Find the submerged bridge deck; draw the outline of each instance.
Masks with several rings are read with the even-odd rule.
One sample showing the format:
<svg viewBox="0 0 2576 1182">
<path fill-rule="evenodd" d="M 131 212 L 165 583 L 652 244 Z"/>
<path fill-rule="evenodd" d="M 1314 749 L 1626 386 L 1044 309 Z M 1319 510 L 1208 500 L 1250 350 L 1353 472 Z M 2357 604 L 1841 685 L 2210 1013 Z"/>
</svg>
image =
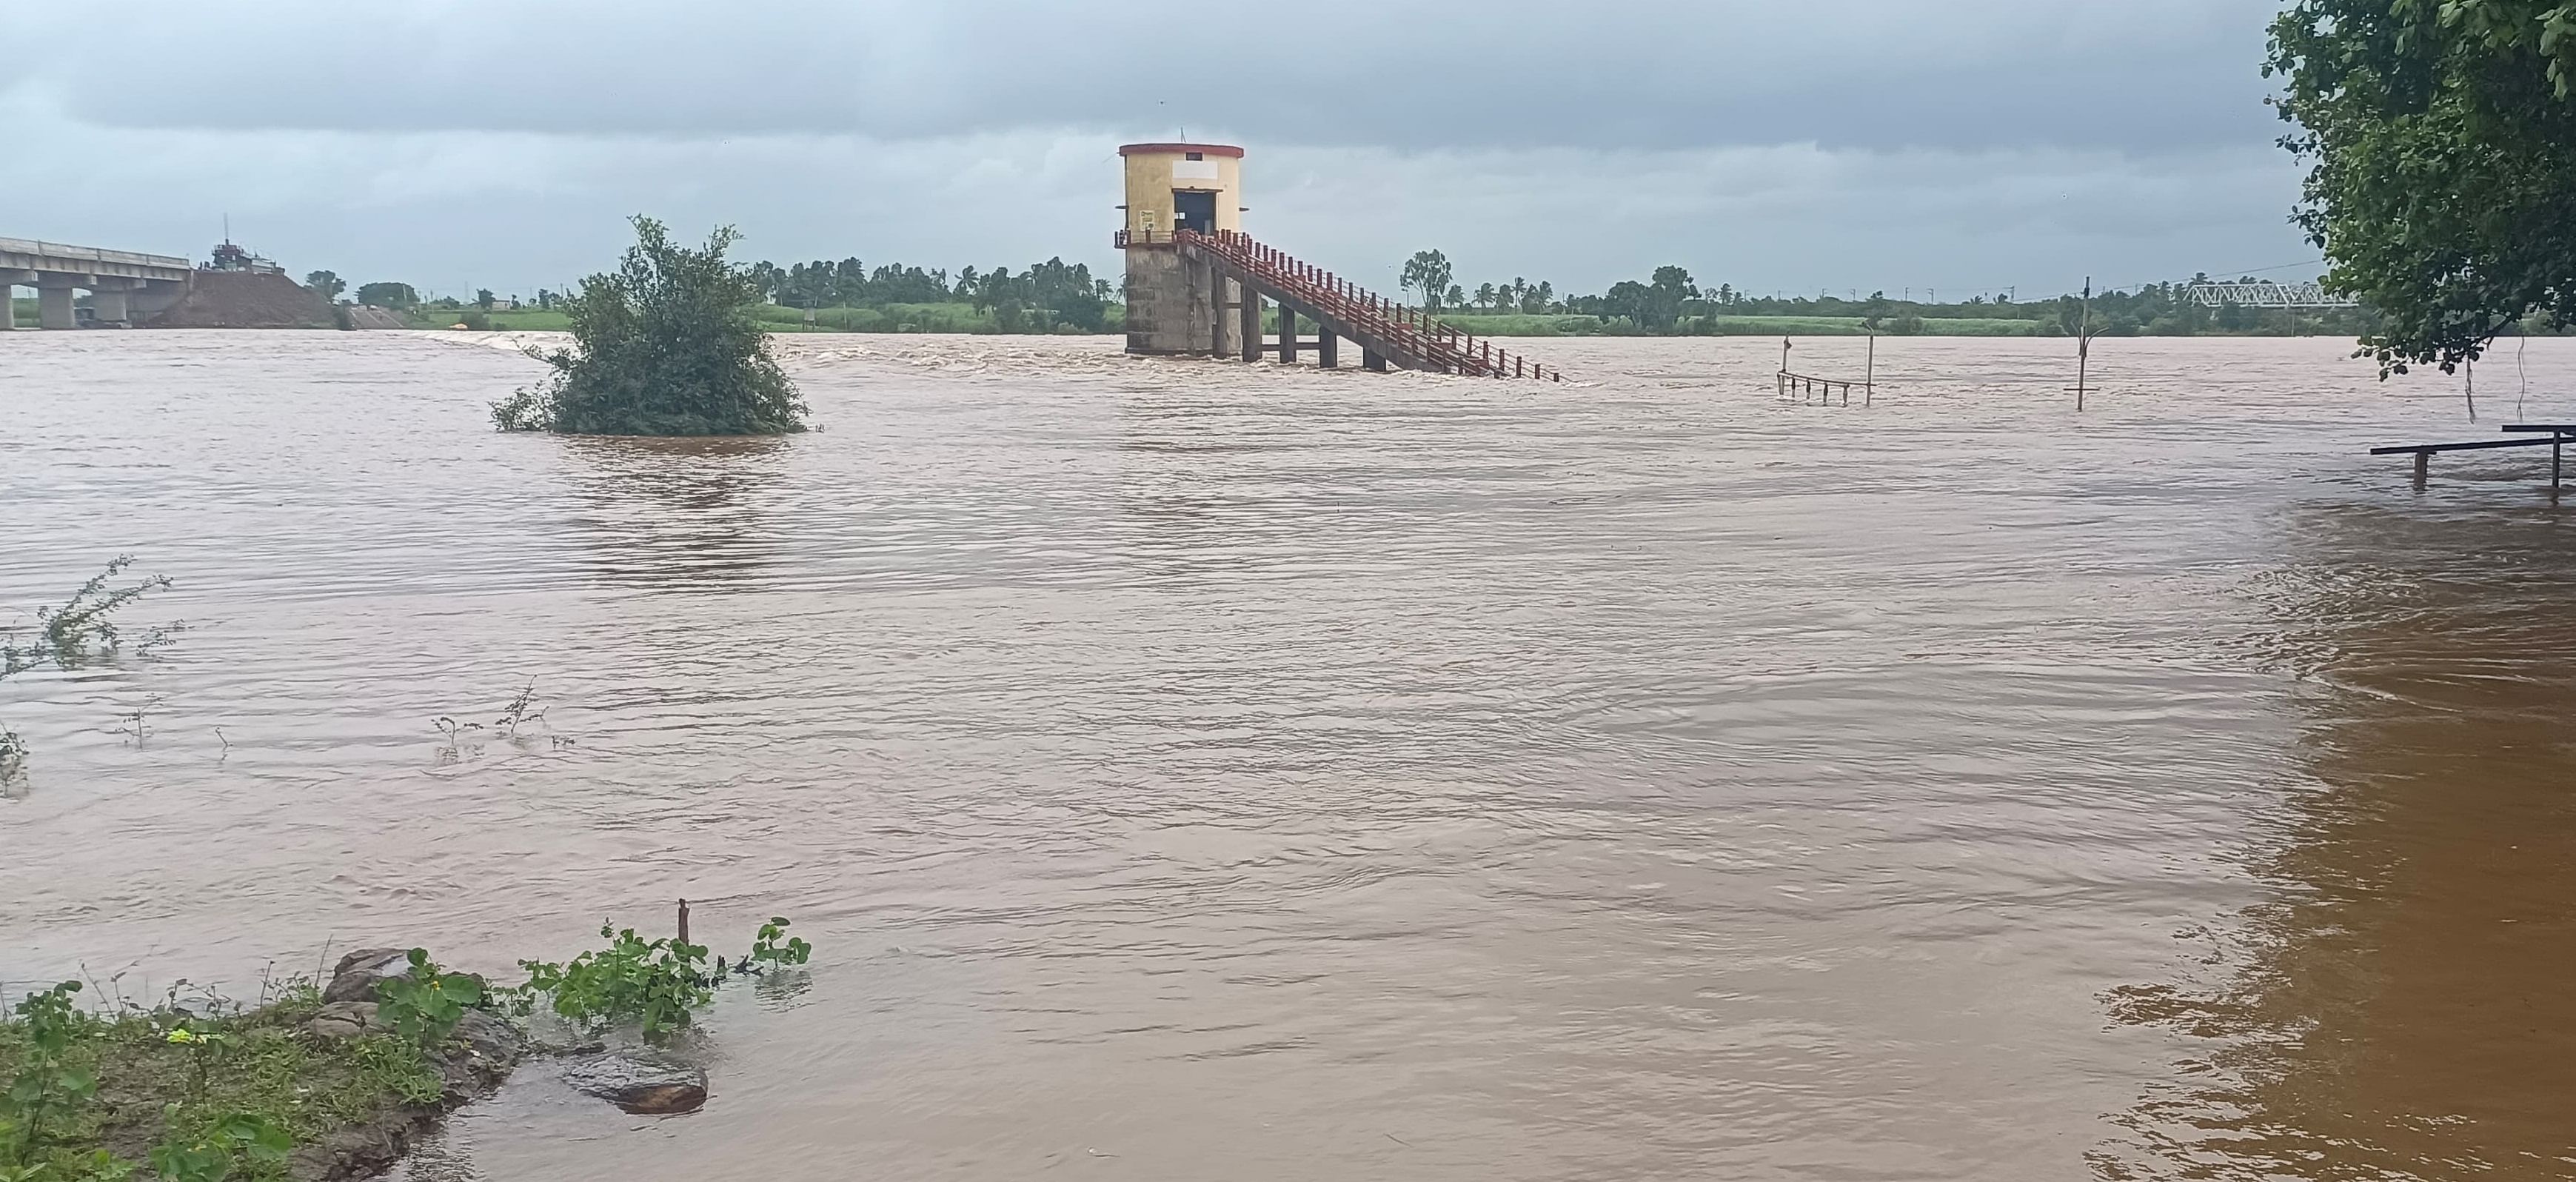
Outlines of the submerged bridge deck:
<svg viewBox="0 0 2576 1182">
<path fill-rule="evenodd" d="M 1239 232 L 1179 230 L 1161 234 L 1119 232 L 1114 244 L 1122 249 L 1169 249 L 1213 280 L 1229 281 L 1241 290 L 1231 302 L 1212 293 L 1192 303 L 1211 319 L 1232 311 L 1239 322 L 1227 333 L 1211 322 L 1207 340 L 1238 339 L 1241 359 L 1250 362 L 1273 350 L 1262 343 L 1261 302 L 1265 298 L 1279 307 L 1279 343 L 1275 348 L 1282 361 L 1293 361 L 1300 344 L 1295 324 L 1300 315 L 1319 325 L 1318 353 L 1326 366 L 1337 364 L 1336 340 L 1346 338 L 1362 346 L 1364 366 L 1371 369 L 1398 368 L 1471 376 L 1563 381 L 1561 371 L 1533 361 L 1439 320 L 1427 312 L 1381 297 L 1329 271 L 1301 261 Z"/>
</svg>

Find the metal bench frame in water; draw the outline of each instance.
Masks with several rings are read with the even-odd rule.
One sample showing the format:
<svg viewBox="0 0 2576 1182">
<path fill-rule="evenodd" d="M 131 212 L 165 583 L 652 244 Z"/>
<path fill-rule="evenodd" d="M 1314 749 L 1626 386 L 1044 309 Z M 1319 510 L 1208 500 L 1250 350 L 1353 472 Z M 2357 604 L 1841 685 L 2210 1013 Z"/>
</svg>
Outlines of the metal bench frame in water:
<svg viewBox="0 0 2576 1182">
<path fill-rule="evenodd" d="M 2576 440 L 2576 424 L 2510 424 L 2501 429 L 2508 433 L 2546 436 L 2539 438 L 2518 438 L 2454 443 L 2388 446 L 2371 449 L 2371 455 L 2413 454 L 2416 459 L 2415 473 L 2419 481 L 2428 475 L 2430 458 L 2436 452 L 2483 450 L 2506 448 L 2547 446 L 2552 449 L 2551 486 L 2553 492 L 2561 488 L 2563 476 L 2563 455 L 2565 444 Z"/>
</svg>

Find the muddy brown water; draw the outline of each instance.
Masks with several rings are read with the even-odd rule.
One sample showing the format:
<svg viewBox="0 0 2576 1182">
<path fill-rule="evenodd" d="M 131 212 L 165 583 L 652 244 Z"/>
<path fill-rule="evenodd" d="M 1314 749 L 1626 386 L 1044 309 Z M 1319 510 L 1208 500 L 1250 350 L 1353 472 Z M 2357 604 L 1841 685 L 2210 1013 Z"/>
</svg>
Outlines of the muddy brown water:
<svg viewBox="0 0 2576 1182">
<path fill-rule="evenodd" d="M 164 655 L 0 687 L 0 716 L 37 749 L 31 775 L 0 808 L 0 976 L 19 986 L 81 971 L 136 996 L 185 978 L 239 994 L 348 945 L 416 941 L 485 971 L 581 948 L 603 918 L 664 930 L 676 896 L 724 948 L 779 912 L 820 949 L 810 975 L 727 992 L 706 1028 L 716 1099 L 698 1116 L 645 1122 L 571 1100 L 539 1073 L 462 1119 L 429 1173 L 495 1179 L 2555 1178 L 2576 1175 L 2576 553 L 2533 451 L 2440 459 L 2425 490 L 2369 444 L 2491 435 L 2498 419 L 2576 417 L 2576 340 L 2482 365 L 2476 427 L 2450 378 L 2379 383 L 2334 340 L 2105 341 L 2091 411 L 2071 414 L 2063 341 L 1883 340 L 1874 407 L 1779 406 L 1773 341 L 1531 341 L 1584 382 L 1547 386 L 1124 359 L 1105 341 L 810 337 L 784 343 L 824 430 L 787 441 L 685 443 L 499 436 L 482 410 L 534 368 L 491 344 L 400 334 L 160 333 L 0 336 L 0 604 L 48 603 L 119 551 L 180 585 L 135 615 L 190 625 Z M 433 717 L 489 718 L 532 682 L 543 721 L 449 747 Z M 1858 372 L 1858 342 L 1810 341 L 1801 367 Z"/>
</svg>

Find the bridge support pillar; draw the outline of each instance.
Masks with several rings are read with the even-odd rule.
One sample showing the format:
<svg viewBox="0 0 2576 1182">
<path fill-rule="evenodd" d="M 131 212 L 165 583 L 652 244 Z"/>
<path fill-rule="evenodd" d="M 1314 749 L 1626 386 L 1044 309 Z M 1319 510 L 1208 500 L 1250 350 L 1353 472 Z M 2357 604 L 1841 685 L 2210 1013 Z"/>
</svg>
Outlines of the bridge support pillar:
<svg viewBox="0 0 2576 1182">
<path fill-rule="evenodd" d="M 1330 324 L 1319 324 L 1318 357 L 1319 366 L 1326 369 L 1339 368 L 1338 351 L 1339 337 Z"/>
<path fill-rule="evenodd" d="M 1280 364 L 1295 365 L 1298 347 L 1296 313 L 1291 306 L 1283 302 L 1279 305 L 1278 318 L 1279 353 Z"/>
<path fill-rule="evenodd" d="M 1262 312 L 1263 300 L 1259 293 L 1247 285 L 1237 284 L 1242 296 L 1239 303 L 1237 325 L 1240 360 L 1247 363 L 1259 361 L 1262 353 Z"/>
<path fill-rule="evenodd" d="M 1211 313 L 1211 356 L 1230 357 L 1238 353 L 1241 347 L 1234 335 L 1240 323 L 1238 316 L 1229 316 L 1229 312 L 1237 308 L 1251 294 L 1243 284 L 1211 269 L 1211 280 L 1215 298 Z"/>
<path fill-rule="evenodd" d="M 1362 366 L 1365 371 L 1382 373 L 1387 371 L 1388 365 L 1385 357 L 1376 351 L 1363 347 L 1362 354 Z"/>
<path fill-rule="evenodd" d="M 127 283 L 103 279 L 97 281 L 99 286 L 93 289 L 92 304 L 95 323 L 124 325 L 129 322 L 129 291 Z"/>
<path fill-rule="evenodd" d="M 67 330 L 78 327 L 75 309 L 75 282 L 69 275 L 45 275 L 38 282 L 40 321 L 41 327 L 48 330 Z"/>
<path fill-rule="evenodd" d="M 17 269 L 0 269 L 0 331 L 11 331 L 17 328 L 15 312 L 15 288 L 22 285 L 31 286 L 37 281 L 37 274 L 32 271 Z"/>
</svg>

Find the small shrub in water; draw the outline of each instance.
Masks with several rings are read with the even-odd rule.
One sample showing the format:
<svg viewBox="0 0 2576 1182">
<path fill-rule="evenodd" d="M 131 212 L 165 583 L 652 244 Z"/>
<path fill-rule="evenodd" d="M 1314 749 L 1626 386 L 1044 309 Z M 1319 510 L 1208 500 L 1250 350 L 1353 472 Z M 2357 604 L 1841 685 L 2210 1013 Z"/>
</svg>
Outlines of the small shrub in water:
<svg viewBox="0 0 2576 1182">
<path fill-rule="evenodd" d="M 744 958 L 743 964 L 759 966 L 751 971 L 768 968 L 780 968 L 806 964 L 810 957 L 810 945 L 801 938 L 787 938 L 783 944 L 779 942 L 790 922 L 784 917 L 773 917 L 758 930 L 752 952 Z"/>
<path fill-rule="evenodd" d="M 543 998 L 557 1015 L 582 1028 L 595 1029 L 619 1021 L 636 1021 L 649 1039 L 692 1024 L 694 1012 L 713 1001 L 713 987 L 726 974 L 721 958 L 708 970 L 708 948 L 671 939 L 646 940 L 631 929 L 616 930 L 604 923 L 600 936 L 611 941 L 607 950 L 583 953 L 567 964 L 523 960 L 531 978 L 515 992 L 521 1013 L 528 1012 Z M 751 953 L 738 960 L 736 971 L 748 973 L 807 963 L 812 950 L 803 938 L 782 938 L 789 921 L 775 916 L 760 928 Z"/>
<path fill-rule="evenodd" d="M 425 949 L 415 948 L 408 951 L 409 975 L 385 979 L 378 985 L 379 1013 L 402 1039 L 425 1050 L 445 1041 L 462 1019 L 466 1010 L 484 1002 L 483 980 L 470 974 L 447 973 L 430 961 Z"/>
<path fill-rule="evenodd" d="M 114 614 L 153 591 L 169 589 L 174 583 L 166 576 L 146 577 L 124 587 L 109 586 L 133 561 L 132 555 L 119 555 L 61 605 L 36 608 L 34 635 L 23 641 L 13 632 L 0 632 L 0 679 L 44 668 L 73 669 L 98 656 L 120 650 L 127 639 Z M 4 785 L 22 772 L 28 749 L 22 737 L 0 725 L 0 785 Z M 170 642 L 178 629 L 172 626 L 147 630 L 136 639 L 136 650 L 147 653 Z M 136 742 L 143 736 L 141 711 L 130 717 Z"/>
<path fill-rule="evenodd" d="M 762 298 L 755 282 L 723 257 L 737 236 L 730 227 L 717 229 L 700 250 L 674 244 L 662 223 L 640 215 L 632 220 L 639 237 L 616 272 L 591 276 L 566 303 L 575 347 L 528 351 L 555 371 L 546 382 L 493 405 L 494 422 L 500 429 L 582 434 L 673 436 L 777 434 L 802 431 L 807 408 L 771 354 L 768 335 L 751 311 Z"/>
</svg>

